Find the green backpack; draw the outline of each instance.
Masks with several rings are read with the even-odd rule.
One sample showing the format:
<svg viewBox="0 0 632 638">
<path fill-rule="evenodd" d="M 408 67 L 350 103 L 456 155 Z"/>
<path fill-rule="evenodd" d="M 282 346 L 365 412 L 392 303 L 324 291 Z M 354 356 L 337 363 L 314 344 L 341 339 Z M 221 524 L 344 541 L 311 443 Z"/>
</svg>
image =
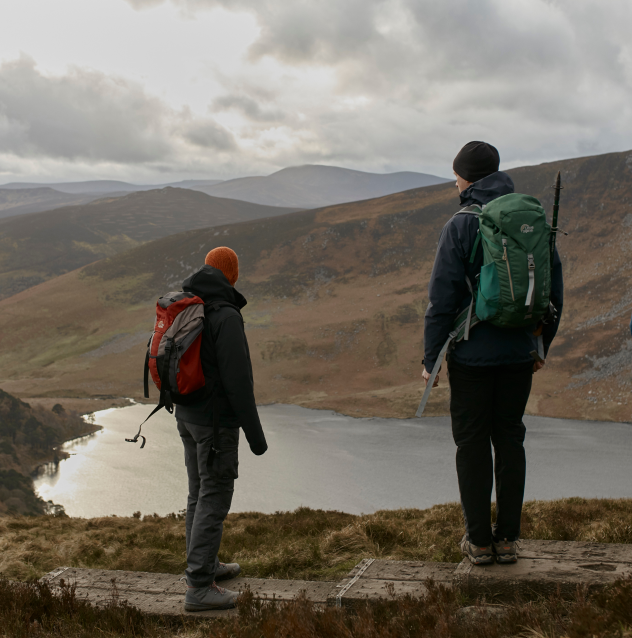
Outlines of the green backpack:
<svg viewBox="0 0 632 638">
<path fill-rule="evenodd" d="M 479 243 L 483 244 L 484 263 L 479 277 L 475 306 L 476 315 L 479 319 L 500 327 L 524 327 L 537 323 L 546 315 L 549 307 L 551 284 L 550 248 L 551 226 L 547 223 L 545 211 L 538 200 L 531 196 L 519 194 L 509 194 L 496 199 L 482 209 L 467 211 L 478 215 L 479 231 L 469 261 L 473 263 Z"/>
<path fill-rule="evenodd" d="M 449 347 L 454 343 L 469 339 L 470 329 L 482 321 L 487 321 L 496 326 L 510 328 L 525 327 L 535 324 L 546 316 L 549 310 L 551 283 L 550 245 L 552 229 L 546 220 L 546 213 L 537 198 L 521 194 L 508 194 L 494 200 L 482 208 L 478 206 L 468 206 L 456 214 L 475 214 L 479 221 L 479 230 L 470 257 L 470 263 L 474 263 L 479 245 L 483 244 L 484 262 L 476 287 L 467 277 L 466 282 L 470 290 L 472 299 L 470 305 L 457 316 L 452 330 L 440 353 L 415 416 L 422 415 L 443 359 Z"/>
</svg>

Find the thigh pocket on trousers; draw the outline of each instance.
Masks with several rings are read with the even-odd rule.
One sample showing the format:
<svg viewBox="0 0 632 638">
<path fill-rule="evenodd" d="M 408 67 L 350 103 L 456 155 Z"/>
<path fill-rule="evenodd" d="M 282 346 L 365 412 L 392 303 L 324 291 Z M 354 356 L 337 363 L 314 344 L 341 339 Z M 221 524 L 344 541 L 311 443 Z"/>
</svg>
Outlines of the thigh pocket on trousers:
<svg viewBox="0 0 632 638">
<path fill-rule="evenodd" d="M 212 465 L 212 471 L 214 476 L 218 479 L 238 479 L 238 452 L 239 432 L 239 428 L 219 428 L 219 451 L 215 452 L 211 451 Z"/>
</svg>

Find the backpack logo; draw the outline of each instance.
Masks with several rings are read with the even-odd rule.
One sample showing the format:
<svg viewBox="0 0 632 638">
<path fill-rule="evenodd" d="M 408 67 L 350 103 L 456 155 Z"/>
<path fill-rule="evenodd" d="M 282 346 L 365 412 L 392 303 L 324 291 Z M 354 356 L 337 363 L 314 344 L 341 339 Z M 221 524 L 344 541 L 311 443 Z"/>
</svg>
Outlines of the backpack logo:
<svg viewBox="0 0 632 638">
<path fill-rule="evenodd" d="M 162 321 L 160 321 L 157 326 L 159 328 L 163 328 L 164 326 L 164 322 Z"/>
<path fill-rule="evenodd" d="M 534 232 L 534 227 L 526 224 L 523 224 L 521 227 L 520 231 L 525 234 L 529 233 Z"/>
</svg>

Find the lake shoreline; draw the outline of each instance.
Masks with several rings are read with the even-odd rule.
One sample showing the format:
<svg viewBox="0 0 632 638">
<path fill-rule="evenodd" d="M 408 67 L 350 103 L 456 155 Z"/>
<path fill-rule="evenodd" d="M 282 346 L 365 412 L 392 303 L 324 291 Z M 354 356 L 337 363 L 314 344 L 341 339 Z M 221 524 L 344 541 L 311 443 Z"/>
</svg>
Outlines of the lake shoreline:
<svg viewBox="0 0 632 638">
<path fill-rule="evenodd" d="M 270 450 L 260 458 L 252 455 L 242 434 L 239 452 L 239 471 L 232 511 L 289 511 L 301 506 L 344 511 L 357 514 L 396 508 L 423 508 L 460 499 L 454 463 L 455 450 L 449 418 L 393 419 L 348 417 L 332 411 L 307 409 L 291 405 L 260 406 L 260 415 Z M 101 434 L 69 444 L 70 458 L 35 478 L 36 489 L 42 498 L 64 505 L 69 515 L 88 517 L 110 515 L 127 516 L 138 510 L 164 515 L 182 509 L 186 501 L 187 483 L 184 456 L 174 417 L 162 410 L 142 428 L 148 442 L 144 448 L 124 442 L 138 430 L 138 425 L 147 415 L 148 406 L 137 404 L 122 409 L 102 411 L 94 420 L 105 428 Z M 526 416 L 527 485 L 525 498 L 542 500 L 577 496 L 587 498 L 632 498 L 627 450 L 632 449 L 632 431 L 629 424 L 579 421 Z"/>
<path fill-rule="evenodd" d="M 154 406 L 158 404 L 154 401 L 125 397 L 113 397 L 78 398 L 70 397 L 19 397 L 26 402 L 32 402 L 33 405 L 51 406 L 56 403 L 67 404 L 70 409 L 84 416 L 108 409 L 128 407 L 135 405 L 141 405 Z M 299 403 L 270 402 L 257 404 L 258 408 L 274 406 L 293 406 L 325 412 L 329 412 L 349 418 L 358 420 L 373 419 L 391 419 L 403 421 L 417 420 L 415 416 L 408 417 L 396 416 L 383 417 L 378 415 L 362 416 L 341 410 L 327 407 L 319 408 L 312 408 Z M 591 423 L 615 423 L 632 425 L 632 420 L 619 421 L 611 420 L 606 418 L 598 419 L 579 418 L 567 416 L 553 416 L 528 412 L 524 416 L 560 420 L 570 420 Z M 429 415 L 421 419 L 429 418 L 450 417 L 449 412 L 438 414 Z"/>
</svg>

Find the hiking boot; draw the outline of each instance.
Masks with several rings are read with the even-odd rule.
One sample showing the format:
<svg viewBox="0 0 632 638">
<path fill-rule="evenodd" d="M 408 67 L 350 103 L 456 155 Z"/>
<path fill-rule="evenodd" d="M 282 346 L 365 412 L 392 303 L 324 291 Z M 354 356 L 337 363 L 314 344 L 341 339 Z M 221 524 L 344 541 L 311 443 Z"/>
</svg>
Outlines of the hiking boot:
<svg viewBox="0 0 632 638">
<path fill-rule="evenodd" d="M 484 547 L 482 547 L 475 545 L 467 540 L 466 536 L 464 536 L 460 544 L 460 548 L 463 555 L 469 559 L 472 564 L 477 565 L 485 565 L 494 563 L 494 556 L 491 544 Z"/>
<path fill-rule="evenodd" d="M 234 608 L 240 593 L 218 587 L 214 581 L 211 586 L 207 586 L 198 588 L 188 587 L 185 599 L 184 607 L 186 611 L 191 611 L 218 610 Z"/>
<path fill-rule="evenodd" d="M 241 570 L 239 564 L 235 563 L 228 563 L 228 564 L 220 562 L 215 574 L 215 580 L 217 581 L 231 579 L 237 577 L 240 573 Z"/>
<path fill-rule="evenodd" d="M 499 542 L 492 541 L 493 552 L 496 556 L 496 561 L 501 564 L 507 564 L 516 563 L 518 559 L 517 548 L 517 542 L 505 539 Z"/>
</svg>

